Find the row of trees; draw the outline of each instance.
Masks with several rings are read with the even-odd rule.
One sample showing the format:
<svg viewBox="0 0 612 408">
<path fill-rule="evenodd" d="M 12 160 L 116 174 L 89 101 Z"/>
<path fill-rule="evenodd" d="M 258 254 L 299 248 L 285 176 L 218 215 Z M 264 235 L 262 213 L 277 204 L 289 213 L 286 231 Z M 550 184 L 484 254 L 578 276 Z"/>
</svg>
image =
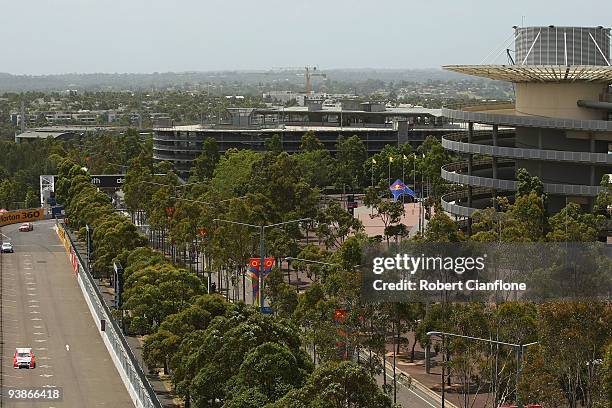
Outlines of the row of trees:
<svg viewBox="0 0 612 408">
<path fill-rule="evenodd" d="M 264 317 L 254 308 L 241 304 L 230 304 L 219 295 L 206 295 L 206 280 L 186 270 L 174 266 L 160 253 L 144 246 L 146 242 L 132 222 L 114 210 L 107 196 L 92 185 L 86 170 L 67 159 L 54 158 L 58 164 L 57 198 L 65 207 L 70 226 L 84 236 L 86 224 L 93 228 L 94 251 L 92 269 L 99 274 L 109 271 L 113 261 L 119 261 L 125 266 L 123 277 L 123 306 L 126 322 L 132 331 L 147 335 L 144 347 L 144 357 L 149 367 L 161 367 L 170 375 L 178 393 L 195 407 L 244 407 L 281 406 L 316 407 L 332 398 L 340 404 L 350 403 L 365 407 L 390 407 L 390 400 L 378 388 L 366 369 L 354 363 L 330 361 L 316 369 L 304 348 L 299 328 L 293 322 L 280 316 Z M 164 181 L 172 181 L 174 175 L 169 170 Z"/>
<path fill-rule="evenodd" d="M 55 170 L 54 163 L 49 159 L 50 155 L 58 151 L 57 147 L 53 142 L 45 140 L 38 140 L 31 143 L 17 144 L 13 142 L 0 141 L 0 178 L 0 208 L 8 209 L 31 208 L 39 206 L 39 196 L 38 192 L 39 176 L 43 174 L 53 174 Z"/>
<path fill-rule="evenodd" d="M 602 304 L 559 303 L 539 306 L 517 303 L 495 305 L 442 303 L 429 306 L 413 303 L 361 306 L 360 281 L 357 268 L 362 258 L 362 248 L 373 241 L 361 233 L 362 225 L 336 203 L 321 205 L 321 190 L 330 180 L 341 180 L 338 169 L 351 168 L 343 174 L 367 174 L 374 166 L 375 185 L 386 183 L 388 176 L 360 153 L 359 141 L 347 139 L 345 153 L 333 158 L 312 135 L 305 135 L 301 153 L 290 155 L 280 152 L 272 139 L 269 152 L 229 151 L 220 157 L 212 139 L 207 140 L 201 157 L 195 163 L 190 184 L 183 185 L 165 162 L 154 166 L 144 153 L 131 162 L 124 189 L 127 206 L 136 219 L 165 235 L 178 252 L 195 249 L 205 252 L 213 270 L 243 273 L 249 257 L 257 252 L 255 230 L 214 222 L 215 218 L 262 225 L 309 217 L 314 223 L 266 230 L 267 254 L 279 259 L 288 255 L 326 263 L 317 264 L 295 261 L 292 266 L 308 275 L 314 283 L 300 294 L 277 267 L 268 279 L 266 292 L 276 316 L 266 320 L 243 304 L 228 304 L 219 297 L 203 294 L 206 281 L 168 263 L 161 254 L 144 248 L 112 254 L 127 266 L 125 277 L 126 308 L 133 328 L 147 335 L 145 354 L 150 366 L 164 367 L 170 374 L 178 392 L 197 406 L 316 406 L 323 401 L 318 395 L 332 395 L 341 404 L 349 396 L 332 392 L 362 390 L 351 394 L 364 399 L 363 406 L 387 406 L 388 400 L 378 393 L 372 376 L 385 369 L 381 361 L 390 342 L 395 353 L 402 348 L 414 355 L 415 346 L 432 347 L 443 355 L 451 377 L 461 384 L 466 406 L 472 404 L 474 391 L 494 393 L 496 403 L 517 399 L 517 387 L 523 401 L 542 402 L 554 407 L 564 398 L 573 408 L 579 401 L 590 407 L 605 400 L 606 347 L 610 348 L 610 306 Z M 473 238 L 466 237 L 452 220 L 441 211 L 436 211 L 420 241 L 522 241 L 595 240 L 598 224 L 606 212 L 588 215 L 570 203 L 562 215 L 549 216 L 545 210 L 545 198 L 538 180 L 520 172 L 518 197 L 513 204 L 499 199 L 499 211 L 485 210 L 476 219 Z M 424 334 L 432 329 L 519 343 L 540 341 L 524 358 L 522 379 L 517 384 L 516 359 L 511 350 L 490 348 L 461 341 L 448 341 L 443 348 Z M 451 158 L 432 139 L 424 153 L 388 148 L 373 159 L 387 168 L 403 161 L 404 172 L 411 166 L 435 169 Z M 569 359 L 564 355 L 554 358 L 555 340 L 585 347 Z M 362 351 L 375 351 L 362 367 L 337 362 Z M 608 208 L 610 190 L 607 186 L 598 200 L 598 208 Z M 272 383 L 256 381 L 253 367 L 275 379 Z M 445 185 L 431 174 L 432 191 L 443 191 Z M 546 383 L 537 383 L 533 377 L 546 368 Z M 309 242 L 307 229 L 315 230 L 318 243 Z M 373 195 L 380 207 L 389 201 L 380 199 L 383 192 Z M 73 169 L 73 182 L 80 176 L 77 168 Z M 566 331 L 562 322 L 574 322 Z M 106 256 L 107 269 L 113 258 Z M 252 340 L 253 347 L 242 344 Z"/>
<path fill-rule="evenodd" d="M 91 178 L 87 170 L 69 159 L 63 158 L 58 155 L 52 155 L 52 159 L 57 165 L 57 171 L 58 177 L 55 184 L 56 200 L 63 205 L 71 227 L 84 239 L 87 235 L 86 227 L 93 229 L 91 236 L 93 242 L 92 265 L 93 271 L 100 276 L 110 276 L 112 268 L 112 260 L 123 251 L 145 245 L 147 242 L 145 237 L 139 234 L 134 224 L 123 216 L 116 212 L 108 195 L 98 190 L 91 182 Z"/>
</svg>

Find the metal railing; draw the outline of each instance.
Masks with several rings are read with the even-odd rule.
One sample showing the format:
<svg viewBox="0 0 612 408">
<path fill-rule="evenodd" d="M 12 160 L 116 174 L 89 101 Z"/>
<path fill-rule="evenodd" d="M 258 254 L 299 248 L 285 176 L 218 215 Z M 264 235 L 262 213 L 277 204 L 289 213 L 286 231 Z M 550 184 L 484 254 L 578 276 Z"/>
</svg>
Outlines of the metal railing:
<svg viewBox="0 0 612 408">
<path fill-rule="evenodd" d="M 612 155 L 605 153 L 598 153 L 541 149 L 509 147 L 475 143 L 477 141 L 488 140 L 492 140 L 492 131 L 485 132 L 479 131 L 474 133 L 472 143 L 467 143 L 468 137 L 466 132 L 445 134 L 442 138 L 442 146 L 446 149 L 464 153 L 469 153 L 487 155 L 497 157 L 504 157 L 516 159 L 567 162 L 600 165 L 608 165 L 612 164 Z M 502 138 L 511 137 L 514 133 L 500 131 L 497 137 Z"/>
<path fill-rule="evenodd" d="M 456 204 L 457 201 L 466 199 L 468 195 L 466 189 L 445 194 L 441 198 L 441 203 L 443 210 L 455 215 L 465 217 L 471 217 L 474 212 L 479 211 L 478 208 L 469 207 L 465 204 Z M 491 194 L 491 190 L 487 188 L 473 188 L 473 196 L 488 194 Z"/>
<path fill-rule="evenodd" d="M 58 234 L 62 234 L 64 240 L 68 240 L 77 259 L 79 276 L 82 289 L 91 311 L 98 319 L 97 325 L 103 320 L 107 322 L 104 332 L 100 334 L 108 340 L 107 347 L 113 355 L 113 361 L 121 376 L 136 407 L 141 408 L 162 408 L 160 401 L 133 353 L 121 329 L 112 316 L 111 311 L 105 302 L 95 280 L 85 266 L 87 264 L 83 260 L 72 238 L 63 223 L 57 222 Z"/>
<path fill-rule="evenodd" d="M 612 121 L 598 120 L 568 119 L 537 116 L 528 116 L 510 115 L 468 111 L 450 109 L 442 108 L 442 116 L 452 119 L 480 123 L 495 124 L 518 127 L 535 127 L 574 130 L 595 131 L 612 131 Z"/>
</svg>

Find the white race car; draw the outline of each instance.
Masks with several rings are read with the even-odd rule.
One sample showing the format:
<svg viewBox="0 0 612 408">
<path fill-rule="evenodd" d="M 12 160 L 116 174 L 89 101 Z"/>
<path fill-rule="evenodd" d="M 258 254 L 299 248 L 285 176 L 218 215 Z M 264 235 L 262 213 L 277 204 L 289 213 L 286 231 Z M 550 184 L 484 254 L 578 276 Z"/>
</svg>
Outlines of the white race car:
<svg viewBox="0 0 612 408">
<path fill-rule="evenodd" d="M 19 368 L 23 368 L 34 369 L 36 366 L 35 357 L 33 352 L 31 348 L 16 348 L 13 360 L 13 366 L 15 369 Z"/>
</svg>

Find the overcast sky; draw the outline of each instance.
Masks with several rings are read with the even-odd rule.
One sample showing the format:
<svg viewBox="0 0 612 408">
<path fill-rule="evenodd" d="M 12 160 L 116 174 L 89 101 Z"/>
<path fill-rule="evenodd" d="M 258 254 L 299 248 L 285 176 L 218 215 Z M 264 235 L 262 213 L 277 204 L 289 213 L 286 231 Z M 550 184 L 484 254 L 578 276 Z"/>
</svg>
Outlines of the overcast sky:
<svg viewBox="0 0 612 408">
<path fill-rule="evenodd" d="M 316 65 L 323 69 L 340 68 L 426 68 L 455 63 L 479 63 L 493 50 L 502 50 L 504 41 L 512 34 L 512 25 L 520 25 L 524 15 L 526 25 L 610 26 L 612 22 L 612 1 L 588 0 L 572 3 L 556 0 L 514 0 L 506 3 L 496 0 L 150 0 L 0 0 L 0 72 L 27 74 L 114 72 L 148 72 L 264 69 Z"/>
</svg>

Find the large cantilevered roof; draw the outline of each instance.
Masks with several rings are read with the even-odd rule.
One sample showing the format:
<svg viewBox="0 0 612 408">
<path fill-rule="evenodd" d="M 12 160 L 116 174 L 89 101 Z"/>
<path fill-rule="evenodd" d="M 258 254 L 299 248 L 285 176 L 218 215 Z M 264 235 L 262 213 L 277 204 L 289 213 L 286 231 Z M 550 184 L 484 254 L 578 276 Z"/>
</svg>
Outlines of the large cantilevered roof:
<svg viewBox="0 0 612 408">
<path fill-rule="evenodd" d="M 514 82 L 599 82 L 608 83 L 612 82 L 612 67 L 608 66 L 582 65 L 572 65 L 568 66 L 564 65 L 447 65 L 442 67 L 447 70 L 465 74 L 499 80 Z"/>
</svg>

